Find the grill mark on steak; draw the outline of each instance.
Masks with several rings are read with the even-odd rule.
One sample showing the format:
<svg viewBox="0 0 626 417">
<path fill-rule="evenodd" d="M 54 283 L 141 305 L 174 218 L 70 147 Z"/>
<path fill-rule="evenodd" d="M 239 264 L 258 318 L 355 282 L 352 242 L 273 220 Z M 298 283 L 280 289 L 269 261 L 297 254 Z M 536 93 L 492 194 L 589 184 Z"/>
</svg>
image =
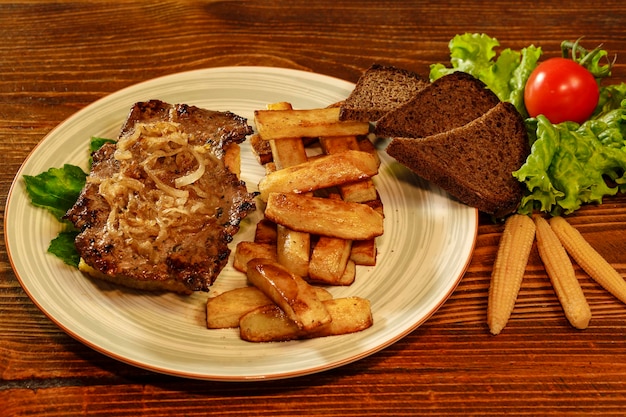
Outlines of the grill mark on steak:
<svg viewBox="0 0 626 417">
<path fill-rule="evenodd" d="M 107 224 L 112 207 L 99 190 L 100 183 L 112 178 L 123 170 L 124 177 L 139 181 L 146 188 L 138 191 L 143 199 L 157 186 L 140 165 L 141 159 L 147 156 L 132 148 L 133 159 L 122 163 L 115 157 L 117 144 L 106 144 L 92 155 L 93 162 L 88 180 L 75 205 L 65 215 L 80 231 L 75 243 L 80 256 L 87 265 L 115 281 L 122 277 L 122 283 L 130 287 L 145 288 L 146 281 L 152 289 L 162 289 L 185 293 L 208 290 L 228 261 L 230 250 L 227 246 L 239 229 L 240 221 L 255 209 L 254 194 L 248 193 L 245 184 L 226 168 L 223 161 L 224 148 L 230 144 L 243 142 L 252 131 L 246 119 L 229 112 L 218 112 L 181 104 L 174 105 L 156 100 L 134 104 L 121 129 L 119 139 L 132 135 L 139 124 L 163 121 L 179 123 L 178 130 L 189 135 L 189 145 L 207 144 L 212 155 L 207 158 L 207 170 L 194 185 L 199 185 L 202 191 L 210 194 L 210 207 L 205 206 L 213 215 L 189 214 L 183 219 L 184 227 L 168 230 L 167 238 L 151 246 L 158 249 L 148 257 L 135 247 L 139 242 L 130 242 L 111 231 Z M 176 178 L 194 171 L 198 164 L 191 154 L 183 154 L 176 159 L 175 172 L 163 171 L 158 180 L 171 185 Z M 208 202 L 189 189 L 189 200 Z"/>
</svg>

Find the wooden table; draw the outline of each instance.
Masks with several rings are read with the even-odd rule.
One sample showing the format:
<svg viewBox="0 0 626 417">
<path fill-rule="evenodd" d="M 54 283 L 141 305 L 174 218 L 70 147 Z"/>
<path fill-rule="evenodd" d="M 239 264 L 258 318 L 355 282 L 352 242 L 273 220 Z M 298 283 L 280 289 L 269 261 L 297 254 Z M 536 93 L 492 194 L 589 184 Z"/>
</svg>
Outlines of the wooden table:
<svg viewBox="0 0 626 417">
<path fill-rule="evenodd" d="M 587 331 L 573 330 L 564 317 L 535 248 L 532 253 L 516 308 L 506 329 L 496 337 L 489 335 L 485 318 L 490 275 L 502 227 L 481 216 L 475 252 L 457 291 L 430 320 L 399 342 L 374 355 L 341 368 L 301 378 L 263 382 L 233 383 L 188 380 L 154 373 L 123 364 L 97 352 L 69 337 L 38 310 L 22 289 L 11 268 L 4 243 L 0 247 L 0 416 L 30 415 L 259 415 L 390 416 L 413 415 L 622 415 L 626 406 L 626 306 L 612 298 L 576 266 L 576 271 L 592 309 L 593 319 Z M 152 78 L 182 71 L 219 66 L 259 65 L 302 69 L 354 81 L 373 62 L 392 64 L 426 74 L 431 63 L 449 61 L 448 42 L 457 32 L 484 32 L 499 39 L 503 46 L 519 49 L 531 43 L 542 46 L 546 56 L 558 55 L 560 41 L 585 36 L 584 45 L 604 44 L 604 48 L 618 55 L 611 82 L 626 81 L 626 7 L 621 0 L 556 2 L 496 1 L 310 1 L 137 1 L 93 2 L 0 1 L 0 206 L 4 208 L 7 193 L 20 164 L 50 130 L 84 106 L 124 87 Z M 622 274 L 626 274 L 626 196 L 616 196 L 597 206 L 586 206 L 570 219 Z"/>
</svg>

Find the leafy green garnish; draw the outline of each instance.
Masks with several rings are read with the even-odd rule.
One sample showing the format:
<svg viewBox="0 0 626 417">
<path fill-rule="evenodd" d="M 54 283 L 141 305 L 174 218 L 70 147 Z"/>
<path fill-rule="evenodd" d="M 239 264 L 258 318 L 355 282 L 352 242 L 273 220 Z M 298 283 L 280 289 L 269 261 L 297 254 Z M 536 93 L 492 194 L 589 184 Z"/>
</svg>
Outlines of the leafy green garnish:
<svg viewBox="0 0 626 417">
<path fill-rule="evenodd" d="M 567 121 L 554 126 L 545 117 L 529 118 L 523 102 L 524 89 L 527 79 L 536 66 L 541 55 L 541 49 L 532 45 L 517 52 L 505 48 L 498 57 L 495 48 L 500 45 L 497 40 L 484 34 L 466 34 L 454 36 L 449 44 L 451 55 L 451 68 L 438 64 L 431 65 L 430 78 L 434 80 L 455 71 L 464 71 L 483 81 L 501 100 L 511 102 L 525 118 L 531 146 L 531 153 L 521 168 L 512 174 L 527 187 L 518 212 L 528 214 L 535 210 L 548 212 L 554 215 L 573 212 L 586 203 L 601 203 L 603 197 L 626 191 L 626 84 L 600 86 L 600 100 L 591 118 L 582 124 Z M 589 52 L 577 42 L 564 41 L 561 46 L 563 55 L 572 55 L 572 59 L 582 64 L 592 72 L 598 81 L 610 75 L 612 63 L 601 65 L 600 60 L 607 57 L 607 52 L 598 48 Z"/>
<path fill-rule="evenodd" d="M 54 255 L 70 266 L 78 267 L 80 259 L 80 256 L 77 251 L 74 243 L 75 239 L 78 234 L 78 230 L 68 230 L 59 233 L 57 237 L 52 240 L 48 248 L 48 252 Z"/>
<path fill-rule="evenodd" d="M 542 52 L 540 48 L 532 45 L 519 51 L 515 51 L 509 48 L 502 50 L 498 56 L 494 48 L 499 46 L 498 40 L 483 34 L 476 34 L 466 33 L 455 37 L 448 43 L 451 54 L 451 69 L 440 63 L 431 65 L 429 74 L 431 81 L 456 71 L 462 71 L 470 74 L 484 82 L 501 100 L 511 102 L 523 116 L 527 118 L 527 112 L 524 105 L 523 98 L 524 87 L 529 76 L 536 66 Z"/>
<path fill-rule="evenodd" d="M 71 223 L 63 219 L 66 213 L 76 202 L 85 184 L 87 175 L 80 167 L 66 163 L 62 168 L 51 168 L 35 176 L 24 175 L 27 193 L 33 205 L 48 210 L 64 227 L 57 237 L 50 242 L 48 252 L 56 256 L 69 265 L 77 267 L 80 257 L 74 245 L 74 240 L 78 232 Z M 89 146 L 89 154 L 98 149 L 103 145 L 114 141 L 102 138 L 92 137 Z M 91 165 L 91 158 L 88 163 Z"/>
<path fill-rule="evenodd" d="M 554 215 L 571 213 L 586 203 L 602 203 L 603 197 L 626 191 L 626 100 L 622 107 L 607 113 L 600 119 L 589 120 L 581 125 L 571 122 L 552 125 L 543 115 L 537 118 L 537 137 L 532 146 L 532 150 L 524 165 L 512 175 L 525 184 L 528 191 L 522 200 L 519 212 L 528 214 L 535 210 L 549 212 Z"/>
<path fill-rule="evenodd" d="M 588 70 L 594 77 L 598 81 L 611 75 L 612 67 L 615 61 L 611 62 L 608 59 L 608 52 L 597 47 L 591 51 L 589 51 L 580 45 L 580 38 L 574 42 L 566 41 L 561 42 L 562 58 L 570 58 Z M 603 58 L 607 58 L 606 60 L 607 64 L 601 65 L 600 62 Z"/>
<path fill-rule="evenodd" d="M 47 209 L 60 221 L 65 214 L 75 203 L 85 183 L 87 174 L 80 167 L 68 164 L 66 164 L 61 168 L 52 168 L 36 176 L 23 175 L 26 183 L 26 189 L 31 199 L 33 205 Z"/>
</svg>

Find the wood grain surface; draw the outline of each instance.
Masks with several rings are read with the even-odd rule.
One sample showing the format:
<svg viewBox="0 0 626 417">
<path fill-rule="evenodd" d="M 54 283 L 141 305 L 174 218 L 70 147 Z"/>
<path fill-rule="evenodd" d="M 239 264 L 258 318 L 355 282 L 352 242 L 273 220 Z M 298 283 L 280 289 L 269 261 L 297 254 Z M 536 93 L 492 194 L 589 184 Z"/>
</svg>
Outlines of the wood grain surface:
<svg viewBox="0 0 626 417">
<path fill-rule="evenodd" d="M 0 244 L 0 416 L 126 415 L 131 416 L 226 416 L 230 415 L 291 416 L 526 415 L 622 416 L 626 407 L 626 306 L 609 295 L 576 266 L 576 270 L 594 315 L 588 330 L 575 330 L 567 323 L 534 247 L 515 309 L 506 329 L 494 338 L 486 327 L 486 305 L 489 280 L 502 227 L 481 216 L 476 246 L 470 265 L 455 293 L 429 321 L 389 348 L 350 365 L 306 377 L 266 382 L 232 383 L 187 380 L 149 372 L 111 359 L 72 339 L 42 314 L 24 293 L 11 268 L 3 238 Z M 584 36 L 584 45 L 598 45 L 618 55 L 611 82 L 626 82 L 626 4 L 622 1 L 392 1 L 309 0 L 275 1 L 0 1 L 0 216 L 3 220 L 7 193 L 21 163 L 50 130 L 86 105 L 124 87 L 159 76 L 201 68 L 240 65 L 256 65 L 295 68 L 354 81 L 373 62 L 392 64 L 426 74 L 431 63 L 449 62 L 448 42 L 456 33 L 485 32 L 507 47 L 519 49 L 533 43 L 543 48 L 545 57 L 558 55 L 560 42 Z M 617 196 L 579 210 L 570 220 L 622 275 L 626 274 L 626 196 Z"/>
</svg>

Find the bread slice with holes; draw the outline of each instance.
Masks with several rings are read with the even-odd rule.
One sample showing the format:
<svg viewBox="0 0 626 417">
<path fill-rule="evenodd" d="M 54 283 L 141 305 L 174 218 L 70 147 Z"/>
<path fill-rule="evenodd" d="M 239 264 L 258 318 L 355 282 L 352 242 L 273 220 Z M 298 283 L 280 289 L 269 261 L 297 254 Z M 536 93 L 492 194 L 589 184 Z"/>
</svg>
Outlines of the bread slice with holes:
<svg viewBox="0 0 626 417">
<path fill-rule="evenodd" d="M 429 80 L 414 72 L 388 65 L 374 64 L 363 73 L 349 97 L 341 105 L 340 120 L 371 121 L 376 121 L 384 115 L 412 99 L 417 92 L 430 85 Z"/>
<path fill-rule="evenodd" d="M 499 218 L 515 211 L 522 197 L 522 184 L 513 177 L 512 172 L 520 168 L 525 161 L 530 151 L 524 121 L 513 105 L 507 102 L 500 102 L 493 107 L 464 125 L 422 138 L 394 137 L 386 148 L 387 153 L 421 177 L 440 187 L 463 203 Z"/>
<path fill-rule="evenodd" d="M 481 116 L 500 102 L 499 98 L 481 81 L 469 74 L 457 71 L 439 78 L 415 94 L 412 99 L 386 114 L 376 123 L 375 134 L 384 137 L 408 137 L 417 138 L 429 136 L 462 126 Z"/>
</svg>

